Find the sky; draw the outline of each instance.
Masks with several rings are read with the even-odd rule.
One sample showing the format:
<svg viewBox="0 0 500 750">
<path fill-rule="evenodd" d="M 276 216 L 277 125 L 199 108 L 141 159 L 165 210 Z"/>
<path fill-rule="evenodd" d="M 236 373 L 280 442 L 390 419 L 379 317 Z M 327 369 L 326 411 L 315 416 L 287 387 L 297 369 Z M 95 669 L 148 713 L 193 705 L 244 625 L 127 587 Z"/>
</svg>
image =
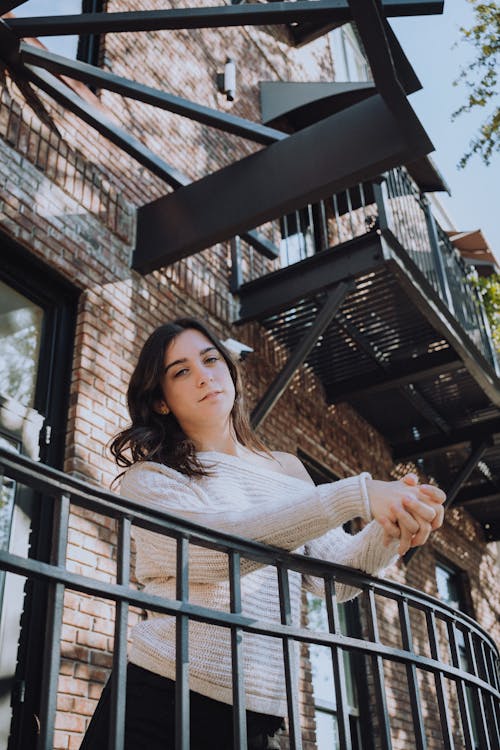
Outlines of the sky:
<svg viewBox="0 0 500 750">
<path fill-rule="evenodd" d="M 458 169 L 457 165 L 477 127 L 483 120 L 483 115 L 463 114 L 452 123 L 451 114 L 465 101 L 466 91 L 464 85 L 454 86 L 453 82 L 458 76 L 460 68 L 473 60 L 475 51 L 472 44 L 461 41 L 460 27 L 471 27 L 474 16 L 470 3 L 465 0 L 445 0 L 444 15 L 391 19 L 391 24 L 405 52 L 423 85 L 423 89 L 410 96 L 409 100 L 436 148 L 432 157 L 451 190 L 451 199 L 445 194 L 438 194 L 458 230 L 481 229 L 496 257 L 500 261 L 500 154 L 495 154 L 488 168 L 475 155 L 464 169 Z"/>
</svg>

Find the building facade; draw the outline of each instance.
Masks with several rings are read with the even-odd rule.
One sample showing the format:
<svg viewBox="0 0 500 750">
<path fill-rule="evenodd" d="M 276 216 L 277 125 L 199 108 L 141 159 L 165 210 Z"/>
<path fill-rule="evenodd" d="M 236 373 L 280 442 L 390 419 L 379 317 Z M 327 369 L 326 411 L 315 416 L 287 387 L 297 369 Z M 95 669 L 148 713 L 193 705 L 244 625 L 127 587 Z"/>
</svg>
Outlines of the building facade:
<svg viewBox="0 0 500 750">
<path fill-rule="evenodd" d="M 424 152 L 399 162 L 393 143 L 364 143 L 371 161 L 362 169 L 350 153 L 330 183 L 312 188 L 319 165 L 313 160 L 303 195 L 274 191 L 268 212 L 250 195 L 245 217 L 231 201 L 231 179 L 237 201 L 249 190 L 280 180 L 271 170 L 285 162 L 282 144 L 299 158 L 301 135 L 380 96 L 380 73 L 370 37 L 365 39 L 351 18 L 333 16 L 246 25 L 164 27 L 157 20 L 148 27 L 139 13 L 164 10 L 164 2 L 74 3 L 74 14 L 137 12 L 127 30 L 72 34 L 65 55 L 142 85 L 142 92 L 123 96 L 123 81 L 90 80 L 90 68 L 66 70 L 45 49 L 60 51 L 49 23 L 28 22 L 34 3 L 22 4 L 2 18 L 6 71 L 0 103 L 1 374 L 0 446 L 108 490 L 116 473 L 106 445 L 127 420 L 125 390 L 140 347 L 152 328 L 174 317 L 191 316 L 207 321 L 222 339 L 237 339 L 253 351 L 242 363 L 257 432 L 271 449 L 297 453 L 317 483 L 368 471 L 380 479 L 398 478 L 409 469 L 440 483 L 452 499 L 444 526 L 425 547 L 390 570 L 389 579 L 431 595 L 473 617 L 495 642 L 500 642 L 499 553 L 499 371 L 485 315 L 476 299 L 470 272 L 434 218 L 426 196 L 443 188 L 441 178 Z M 13 750 L 34 747 L 40 734 L 47 583 L 2 573 L 0 746 Z M 53 748 L 76 749 L 112 666 L 115 610 L 109 599 L 65 588 Z M 43 561 L 50 560 L 54 505 L 7 476 L 2 485 L 2 551 Z M 322 646 L 303 647 L 300 684 L 301 732 L 305 750 L 340 747 L 334 679 Z M 117 581 L 116 524 L 106 514 L 73 507 L 65 550 L 66 570 L 109 584 Z M 347 699 L 352 748 L 387 747 L 378 714 L 369 707 L 377 676 L 362 655 L 346 651 Z M 414 725 L 404 665 L 392 660 L 384 666 L 391 747 L 398 750 L 414 746 Z M 476 713 L 482 709 L 469 687 L 463 703 L 447 682 L 454 747 L 486 748 Z M 433 675 L 422 670 L 418 675 L 425 740 L 429 749 L 446 747 L 435 704 Z M 381 644 L 401 648 L 399 603 L 386 600 L 378 613 Z M 355 637 L 369 636 L 364 598 L 341 609 L 342 633 Z M 425 620 L 412 613 L 413 648 L 423 658 L 432 658 Z M 321 630 L 328 615 L 321 600 L 304 597 L 304 623 Z M 394 39 L 385 37 L 402 78 L 410 78 L 407 61 Z M 265 124 L 261 133 L 240 135 L 243 120 Z M 244 157 L 273 153 L 260 169 Z M 220 195 L 202 184 L 207 175 L 219 180 Z M 470 715 L 470 737 L 463 737 L 464 704 Z M 404 109 L 401 132 L 417 129 Z M 127 619 L 130 628 L 143 614 L 133 606 Z M 271 5 L 223 6 L 236 12 Z M 151 103 L 152 89 L 172 96 Z M 443 660 L 449 635 L 439 632 Z M 209 109 L 224 114 L 225 120 L 213 121 Z M 182 213 L 199 196 L 198 210 Z M 465 666 L 466 643 L 457 643 Z"/>
</svg>

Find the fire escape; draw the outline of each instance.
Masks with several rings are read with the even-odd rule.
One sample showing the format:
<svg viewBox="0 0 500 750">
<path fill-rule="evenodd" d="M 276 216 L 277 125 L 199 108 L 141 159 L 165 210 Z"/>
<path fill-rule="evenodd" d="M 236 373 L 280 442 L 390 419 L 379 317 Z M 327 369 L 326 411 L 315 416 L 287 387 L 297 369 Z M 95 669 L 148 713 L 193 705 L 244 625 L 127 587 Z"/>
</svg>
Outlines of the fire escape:
<svg viewBox="0 0 500 750">
<path fill-rule="evenodd" d="M 397 461 L 412 461 L 449 490 L 449 502 L 464 505 L 483 526 L 487 540 L 500 539 L 500 405 L 499 372 L 486 318 L 467 269 L 433 216 L 425 194 L 445 187 L 427 155 L 433 147 L 406 98 L 421 85 L 386 19 L 391 16 L 440 13 L 444 3 L 436 0 L 300 0 L 294 3 L 278 2 L 151 11 L 2 19 L 0 27 L 3 60 L 34 109 L 50 124 L 50 119 L 35 90 L 40 88 L 162 178 L 171 189 L 165 196 L 140 208 L 133 267 L 144 274 L 226 240 L 233 241 L 233 288 L 241 304 L 238 322 L 256 320 L 290 350 L 289 362 L 256 409 L 254 423 L 261 422 L 302 363 L 310 364 L 322 383 L 328 403 L 348 401 L 387 438 Z M 301 45 L 347 22 L 354 22 L 372 71 L 373 84 L 261 83 L 262 124 L 232 116 L 126 79 L 89 64 L 70 60 L 21 41 L 25 37 L 73 34 L 91 35 L 169 29 L 217 28 L 242 25 L 279 25 L 292 46 Z M 193 182 L 76 95 L 59 77 L 63 75 L 162 108 L 263 145 L 262 150 Z"/>
</svg>

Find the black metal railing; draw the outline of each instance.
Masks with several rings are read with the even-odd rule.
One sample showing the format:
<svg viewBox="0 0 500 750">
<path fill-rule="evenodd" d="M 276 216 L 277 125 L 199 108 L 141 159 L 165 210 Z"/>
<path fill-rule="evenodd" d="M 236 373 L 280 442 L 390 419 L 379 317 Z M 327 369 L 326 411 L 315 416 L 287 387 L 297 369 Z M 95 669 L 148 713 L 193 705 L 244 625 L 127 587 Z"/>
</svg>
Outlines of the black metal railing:
<svg viewBox="0 0 500 750">
<path fill-rule="evenodd" d="M 344 243 L 376 230 L 390 232 L 414 262 L 459 322 L 466 333 L 499 375 L 500 373 L 491 332 L 482 301 L 474 282 L 475 270 L 465 262 L 434 218 L 429 202 L 406 169 L 400 166 L 371 182 L 361 183 L 321 201 L 258 228 L 257 233 L 276 251 L 274 260 L 240 238 L 233 242 L 233 291 L 242 284 L 302 260 L 318 252 L 333 251 Z"/>
<path fill-rule="evenodd" d="M 19 485 L 31 488 L 40 502 L 54 504 L 54 519 L 51 562 L 17 556 L 6 551 L 0 552 L 0 568 L 8 573 L 45 581 L 49 589 L 45 642 L 40 731 L 36 750 L 52 750 L 60 663 L 60 646 L 65 589 L 92 595 L 115 602 L 112 699 L 112 749 L 123 749 L 127 628 L 130 605 L 176 617 L 176 749 L 189 749 L 189 622 L 193 620 L 213 624 L 230 630 L 233 689 L 234 748 L 246 749 L 243 632 L 282 640 L 288 712 L 289 747 L 296 750 L 302 747 L 295 643 L 318 644 L 329 648 L 336 695 L 338 729 L 341 748 L 352 748 L 346 697 L 343 651 L 358 653 L 366 659 L 371 685 L 375 747 L 390 750 L 392 742 L 392 718 L 386 704 L 386 666 L 402 664 L 406 674 L 406 697 L 399 699 L 398 714 L 407 706 L 413 722 L 412 747 L 427 748 L 429 731 L 426 722 L 439 716 L 440 739 L 432 747 L 496 750 L 500 744 L 498 650 L 492 638 L 471 618 L 420 591 L 389 581 L 378 580 L 359 571 L 313 559 L 212 530 L 140 505 L 0 448 L 0 465 L 3 475 Z M 71 513 L 80 507 L 116 521 L 117 570 L 115 583 L 69 571 L 66 562 L 66 547 Z M 133 524 L 177 540 L 176 598 L 171 600 L 147 594 L 130 584 L 130 531 Z M 216 611 L 189 602 L 189 548 L 193 543 L 227 554 L 231 602 L 230 611 Z M 257 620 L 245 614 L 241 599 L 241 560 L 276 568 L 282 621 Z M 292 621 L 288 577 L 292 570 L 322 580 L 328 615 L 328 630 L 318 632 Z M 365 615 L 367 637 L 363 639 L 342 635 L 336 593 L 340 584 L 360 592 Z M 380 634 L 378 608 L 390 603 L 398 608 L 399 645 L 387 646 Z M 424 619 L 427 653 L 423 654 L 414 646 L 415 615 Z M 454 705 L 459 707 L 460 726 L 453 725 Z M 430 697 L 423 678 L 426 674 L 433 682 Z M 442 629 L 448 633 L 443 646 Z"/>
</svg>

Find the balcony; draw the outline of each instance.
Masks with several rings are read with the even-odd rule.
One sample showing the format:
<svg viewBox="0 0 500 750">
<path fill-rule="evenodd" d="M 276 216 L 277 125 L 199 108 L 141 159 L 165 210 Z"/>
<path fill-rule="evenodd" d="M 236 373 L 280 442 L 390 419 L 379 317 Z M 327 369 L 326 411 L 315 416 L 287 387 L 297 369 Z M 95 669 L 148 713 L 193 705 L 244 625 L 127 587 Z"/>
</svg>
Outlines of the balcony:
<svg viewBox="0 0 500 750">
<path fill-rule="evenodd" d="M 500 497 L 498 490 L 500 451 L 500 373 L 487 319 L 474 282 L 475 270 L 465 263 L 433 216 L 430 204 L 407 169 L 401 167 L 384 174 L 379 180 L 364 182 L 256 229 L 261 244 L 233 240 L 233 287 L 240 304 L 237 324 L 258 320 L 273 340 L 284 346 L 295 366 L 265 394 L 254 416 L 255 424 L 262 420 L 301 363 L 311 368 L 321 383 L 327 403 L 347 401 L 387 438 L 396 460 L 417 462 L 421 469 L 447 489 L 453 501 L 465 505 L 482 525 L 488 540 L 500 539 Z"/>
<path fill-rule="evenodd" d="M 17 555 L 5 549 L 0 551 L 0 570 L 39 583 L 47 599 L 46 623 L 38 628 L 44 663 L 37 750 L 53 750 L 61 657 L 61 637 L 65 611 L 65 592 L 75 592 L 112 603 L 114 609 L 113 666 L 114 673 L 112 749 L 119 750 L 123 745 L 127 632 L 131 608 L 149 609 L 177 619 L 177 748 L 189 749 L 188 666 L 184 655 L 189 653 L 188 627 L 190 620 L 209 622 L 230 631 L 233 684 L 234 748 L 245 749 L 244 633 L 256 633 L 282 641 L 287 696 L 289 748 L 302 748 L 297 669 L 293 646 L 294 642 L 326 647 L 331 658 L 338 730 L 342 749 L 352 747 L 349 727 L 344 654 L 358 653 L 364 661 L 370 692 L 370 718 L 377 747 L 391 749 L 396 718 L 387 707 L 386 690 L 400 669 L 398 713 L 404 710 L 412 717 L 415 747 L 425 748 L 432 732 L 434 747 L 494 750 L 500 740 L 498 717 L 499 686 L 498 651 L 492 639 L 474 620 L 426 594 L 390 581 L 379 580 L 363 573 L 221 533 L 143 507 L 132 500 L 122 498 L 1 448 L 0 465 L 6 484 L 32 494 L 34 501 L 53 510 L 51 559 L 47 561 Z M 133 523 L 177 540 L 177 595 L 174 601 L 148 595 L 132 584 L 130 530 Z M 116 574 L 112 582 L 74 572 L 75 565 L 67 557 L 68 532 L 73 514 L 84 512 L 89 520 L 92 513 L 116 533 L 117 559 Z M 230 612 L 210 610 L 189 602 L 188 554 L 191 543 L 220 551 L 227 556 L 232 605 Z M 276 568 L 282 621 L 257 621 L 247 616 L 240 603 L 241 559 Z M 328 628 L 315 629 L 293 621 L 289 607 L 288 576 L 291 571 L 318 577 L 324 583 Z M 345 586 L 359 595 L 366 626 L 366 638 L 348 637 L 341 631 L 336 591 Z M 398 634 L 393 643 L 388 643 L 378 624 L 382 613 L 390 605 L 395 609 Z M 65 659 L 79 660 L 65 653 Z"/>
</svg>

